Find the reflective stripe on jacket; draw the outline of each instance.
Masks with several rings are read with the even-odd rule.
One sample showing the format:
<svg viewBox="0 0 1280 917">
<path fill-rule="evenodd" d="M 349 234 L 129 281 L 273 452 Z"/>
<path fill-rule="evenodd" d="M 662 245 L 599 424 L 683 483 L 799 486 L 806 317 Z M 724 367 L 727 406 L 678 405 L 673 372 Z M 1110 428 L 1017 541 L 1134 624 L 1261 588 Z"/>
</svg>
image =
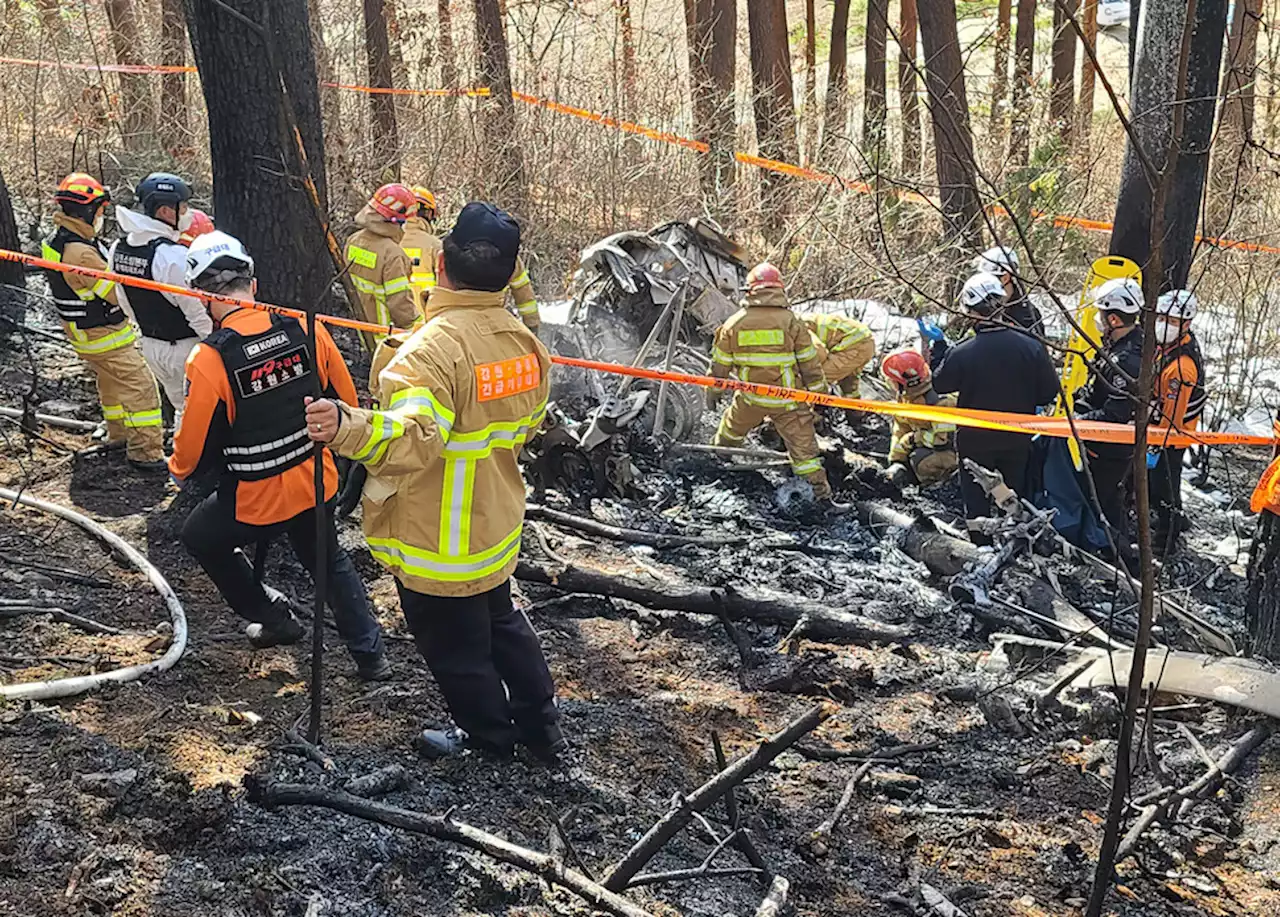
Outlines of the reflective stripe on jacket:
<svg viewBox="0 0 1280 917">
<path fill-rule="evenodd" d="M 1155 409 L 1161 422 L 1191 431 L 1198 429 L 1198 423 L 1207 402 L 1207 395 L 1203 357 L 1194 334 L 1188 331 L 1174 344 L 1160 348 L 1157 356 L 1159 371 L 1155 395 Z"/>
<path fill-rule="evenodd" d="M 869 327 L 860 321 L 841 315 L 833 314 L 809 313 L 800 317 L 814 335 L 823 345 L 829 354 L 840 353 L 872 337 L 872 333 Z"/>
<path fill-rule="evenodd" d="M 405 328 L 412 324 L 417 314 L 410 288 L 411 260 L 401 247 L 403 227 L 384 220 L 367 205 L 356 217 L 357 231 L 348 239 L 345 250 L 351 280 L 359 295 L 362 317 L 369 322 Z"/>
<path fill-rule="evenodd" d="M 427 595 L 464 596 L 484 593 L 510 576 L 516 564 L 523 525 L 525 486 L 517 461 L 521 447 L 543 422 L 549 389 L 550 355 L 534 335 L 503 308 L 504 292 L 455 291 L 438 288 L 431 295 L 424 323 L 396 347 L 379 350 L 386 363 L 372 389 L 380 408 L 371 410 L 346 406 L 333 447 L 343 455 L 366 464 L 369 472 L 363 495 L 364 530 L 372 555 L 410 589 Z"/>
<path fill-rule="evenodd" d="M 114 281 L 102 280 L 75 273 L 51 270 L 45 272 L 49 287 L 60 316 L 65 323 L 72 324 L 81 331 L 120 324 L 127 320 L 118 303 Z M 88 224 L 65 213 L 56 213 L 53 219 L 57 228 L 54 234 L 42 243 L 42 258 L 72 266 L 104 270 L 107 266 L 106 253 L 95 237 L 94 229 Z"/>
<path fill-rule="evenodd" d="M 954 448 L 954 437 L 957 427 L 952 423 L 896 417 L 893 422 L 888 460 L 892 462 L 905 462 L 912 451 L 921 447 L 935 449 L 949 447 Z M 956 395 L 938 396 L 930 389 L 918 396 L 901 396 L 898 402 L 906 404 L 925 404 L 951 408 L 956 406 Z"/>
<path fill-rule="evenodd" d="M 724 379 L 731 374 L 740 381 L 825 392 L 826 384 L 817 349 L 806 323 L 792 312 L 784 292 L 776 289 L 767 289 L 747 295 L 741 310 L 728 319 L 717 331 L 712 352 L 712 376 Z M 742 395 L 748 404 L 772 410 L 792 410 L 800 405 L 788 399 L 746 392 Z"/>
<path fill-rule="evenodd" d="M 401 246 L 411 263 L 410 283 L 414 290 L 421 310 L 421 303 L 425 301 L 426 293 L 435 287 L 437 278 L 435 272 L 436 258 L 443 244 L 424 218 L 414 217 L 406 221 Z"/>
</svg>

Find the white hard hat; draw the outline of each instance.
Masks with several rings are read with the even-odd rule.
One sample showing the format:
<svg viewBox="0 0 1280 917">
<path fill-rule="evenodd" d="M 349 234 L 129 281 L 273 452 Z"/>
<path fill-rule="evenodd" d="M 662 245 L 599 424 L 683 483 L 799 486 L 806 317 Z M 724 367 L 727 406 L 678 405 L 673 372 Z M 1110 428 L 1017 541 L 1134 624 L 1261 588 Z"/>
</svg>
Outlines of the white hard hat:
<svg viewBox="0 0 1280 917">
<path fill-rule="evenodd" d="M 1198 310 L 1198 301 L 1193 292 L 1179 289 L 1166 292 L 1157 299 L 1156 310 L 1158 314 L 1183 321 L 1193 319 Z"/>
<path fill-rule="evenodd" d="M 1134 316 L 1140 312 L 1144 301 L 1142 289 L 1138 282 L 1132 278 L 1117 278 L 1105 282 L 1097 288 L 1093 295 L 1093 303 L 1100 310 L 1118 312 Z"/>
<path fill-rule="evenodd" d="M 239 240 L 219 229 L 196 238 L 188 251 L 186 277 L 189 287 L 215 291 L 232 280 L 252 277 L 254 272 L 254 261 Z"/>
<path fill-rule="evenodd" d="M 1006 298 L 1003 284 L 997 276 L 988 272 L 977 272 L 965 282 L 961 294 L 961 302 L 966 308 L 975 309 L 994 297 L 1002 301 Z"/>
<path fill-rule="evenodd" d="M 1019 260 L 1015 251 L 1011 248 L 1003 246 L 997 246 L 989 249 L 976 257 L 972 264 L 972 268 L 976 271 L 995 273 L 1006 273 L 1017 274 L 1019 270 Z"/>
</svg>

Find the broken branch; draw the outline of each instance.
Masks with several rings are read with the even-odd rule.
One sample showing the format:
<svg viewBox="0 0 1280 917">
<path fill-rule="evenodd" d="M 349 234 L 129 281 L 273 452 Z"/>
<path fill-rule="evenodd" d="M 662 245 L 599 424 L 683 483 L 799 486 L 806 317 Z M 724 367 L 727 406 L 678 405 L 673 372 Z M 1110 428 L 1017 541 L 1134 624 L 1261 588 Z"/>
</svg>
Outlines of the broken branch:
<svg viewBox="0 0 1280 917">
<path fill-rule="evenodd" d="M 834 713 L 834 708 L 819 703 L 780 732 L 763 742 L 751 753 L 737 760 L 687 797 L 683 798 L 640 839 L 606 878 L 604 887 L 615 892 L 623 890 L 650 859 L 698 813 L 702 812 L 736 786 L 769 764 L 780 754 Z"/>
<path fill-rule="evenodd" d="M 548 883 L 562 886 L 599 909 L 620 917 L 652 917 L 648 912 L 544 854 L 518 846 L 485 831 L 443 816 L 428 815 L 364 799 L 345 792 L 298 784 L 273 784 L 246 777 L 250 800 L 266 807 L 289 805 L 312 805 L 331 809 L 361 818 L 444 840 L 481 852 L 497 860 L 516 866 L 534 874 Z"/>
<path fill-rule="evenodd" d="M 757 909 L 755 917 L 778 917 L 786 907 L 789 893 L 790 883 L 785 877 L 775 876 L 768 893 Z"/>
<path fill-rule="evenodd" d="M 93 620 L 56 607 L 46 607 L 35 605 L 9 605 L 0 606 L 0 617 L 6 618 L 30 615 L 48 615 L 57 620 L 79 628 L 89 633 L 101 635 L 120 635 L 124 633 L 122 630 L 102 624 Z"/>
<path fill-rule="evenodd" d="M 650 546 L 660 549 L 684 546 L 716 547 L 743 544 L 749 539 L 745 536 L 696 536 L 655 533 L 612 525 L 531 503 L 526 508 L 526 517 L 549 522 L 601 537 L 624 542 Z"/>
</svg>

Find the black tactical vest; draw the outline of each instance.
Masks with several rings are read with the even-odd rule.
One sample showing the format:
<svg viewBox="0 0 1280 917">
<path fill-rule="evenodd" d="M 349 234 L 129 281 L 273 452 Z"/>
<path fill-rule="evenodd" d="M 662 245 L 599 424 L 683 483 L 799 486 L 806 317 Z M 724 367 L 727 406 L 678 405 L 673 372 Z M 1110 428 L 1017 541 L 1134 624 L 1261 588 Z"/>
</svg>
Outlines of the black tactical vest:
<svg viewBox="0 0 1280 917">
<path fill-rule="evenodd" d="M 236 481 L 256 481 L 271 478 L 306 461 L 314 450 L 306 429 L 304 398 L 313 392 L 312 363 L 303 326 L 296 319 L 272 315 L 272 327 L 256 335 L 244 336 L 226 327 L 215 332 L 204 341 L 221 355 L 235 403 L 235 418 L 223 449 L 226 470 Z"/>
<path fill-rule="evenodd" d="M 79 293 L 69 284 L 65 273 L 54 270 L 46 270 L 46 277 L 59 314 L 63 321 L 74 324 L 83 331 L 120 323 L 126 320 L 122 308 L 98 296 L 90 290 Z M 42 255 L 46 260 L 60 262 L 67 244 L 75 242 L 95 248 L 105 261 L 106 253 L 96 240 L 87 240 L 65 227 L 59 227 L 52 237 L 42 244 Z"/>
<path fill-rule="evenodd" d="M 168 300 L 162 293 L 137 287 L 129 287 L 126 296 L 144 337 L 171 342 L 197 337 L 180 308 Z M 115 245 L 111 260 L 111 271 L 127 276 L 154 280 L 152 266 L 159 246 L 180 244 L 164 238 L 157 238 L 141 246 L 133 246 L 122 240 Z"/>
</svg>

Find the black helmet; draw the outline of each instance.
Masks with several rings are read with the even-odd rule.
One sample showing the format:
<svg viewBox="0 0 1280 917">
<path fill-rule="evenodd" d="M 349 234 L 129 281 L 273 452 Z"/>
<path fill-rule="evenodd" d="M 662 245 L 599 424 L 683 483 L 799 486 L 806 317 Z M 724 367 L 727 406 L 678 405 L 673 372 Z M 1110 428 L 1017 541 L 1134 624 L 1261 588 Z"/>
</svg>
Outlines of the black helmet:
<svg viewBox="0 0 1280 917">
<path fill-rule="evenodd" d="M 150 174 L 140 181 L 135 190 L 135 196 L 138 204 L 147 216 L 154 216 L 157 209 L 162 206 L 177 206 L 182 202 L 190 200 L 193 192 L 185 180 L 171 173 L 157 172 Z"/>
</svg>

